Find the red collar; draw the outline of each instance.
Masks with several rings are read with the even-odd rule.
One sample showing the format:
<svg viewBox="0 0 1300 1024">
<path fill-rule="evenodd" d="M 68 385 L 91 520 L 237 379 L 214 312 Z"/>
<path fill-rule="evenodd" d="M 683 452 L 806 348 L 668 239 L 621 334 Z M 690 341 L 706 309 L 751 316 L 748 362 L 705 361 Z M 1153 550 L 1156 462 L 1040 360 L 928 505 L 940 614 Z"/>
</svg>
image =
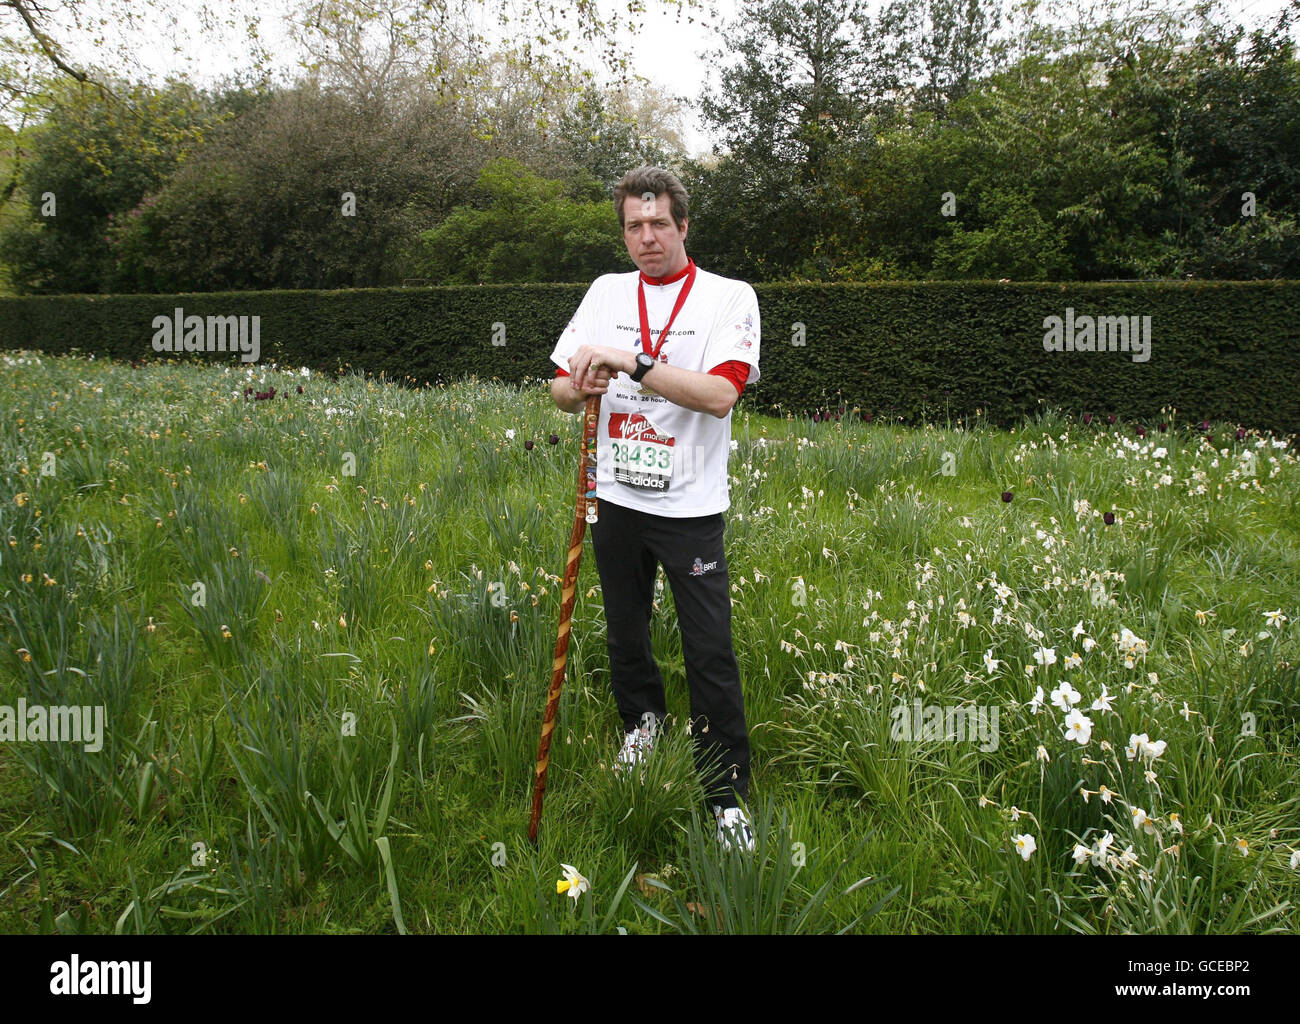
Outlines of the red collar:
<svg viewBox="0 0 1300 1024">
<path fill-rule="evenodd" d="M 661 286 L 677 282 L 687 276 L 694 267 L 693 260 L 688 257 L 687 265 L 678 272 L 668 277 L 660 278 L 651 277 L 643 273 L 639 273 L 641 282 L 657 286 Z"/>
</svg>

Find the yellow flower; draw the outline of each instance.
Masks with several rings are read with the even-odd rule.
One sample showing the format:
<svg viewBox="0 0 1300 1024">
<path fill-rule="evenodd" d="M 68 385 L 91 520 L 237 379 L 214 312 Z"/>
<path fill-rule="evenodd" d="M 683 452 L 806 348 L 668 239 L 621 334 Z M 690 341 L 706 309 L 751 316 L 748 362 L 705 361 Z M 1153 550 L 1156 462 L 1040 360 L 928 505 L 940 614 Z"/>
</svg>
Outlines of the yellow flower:
<svg viewBox="0 0 1300 1024">
<path fill-rule="evenodd" d="M 24 506 L 27 502 L 28 498 L 28 494 L 25 492 L 21 492 L 16 494 L 14 499 L 16 504 L 20 507 Z"/>
</svg>

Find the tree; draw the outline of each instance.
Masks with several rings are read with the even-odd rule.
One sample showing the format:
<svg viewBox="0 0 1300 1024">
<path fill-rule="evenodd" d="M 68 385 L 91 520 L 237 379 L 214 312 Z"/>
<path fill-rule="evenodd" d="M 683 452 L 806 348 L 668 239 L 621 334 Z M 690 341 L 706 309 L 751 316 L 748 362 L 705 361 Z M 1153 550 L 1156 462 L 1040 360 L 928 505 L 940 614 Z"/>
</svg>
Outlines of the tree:
<svg viewBox="0 0 1300 1024">
<path fill-rule="evenodd" d="M 420 274 L 440 284 L 453 284 L 568 281 L 585 282 L 601 274 L 627 269 L 629 263 L 610 198 L 581 198 L 581 194 L 601 191 L 593 179 L 576 190 L 562 181 L 540 178 L 515 160 L 493 160 L 482 169 L 476 187 L 478 203 L 457 208 L 439 226 L 422 235 L 422 253 L 414 263 Z"/>
<path fill-rule="evenodd" d="M 222 125 L 155 196 L 132 212 L 112 238 L 119 263 L 114 288 L 151 291 L 363 287 L 394 283 L 405 276 L 404 259 L 422 227 L 436 222 L 467 195 L 481 159 L 458 113 L 433 99 L 369 120 L 344 96 L 308 83 L 276 93 L 240 118 Z"/>
<path fill-rule="evenodd" d="M 20 170 L 24 215 L 10 220 L 0 240 L 16 288 L 37 292 L 93 292 L 102 290 L 112 261 L 106 229 L 113 218 L 127 213 L 171 176 L 186 151 L 220 115 L 195 89 L 178 82 L 160 91 L 113 82 L 112 97 L 70 82 L 57 88 L 52 108 L 44 121 L 27 132 L 27 155 Z"/>
</svg>

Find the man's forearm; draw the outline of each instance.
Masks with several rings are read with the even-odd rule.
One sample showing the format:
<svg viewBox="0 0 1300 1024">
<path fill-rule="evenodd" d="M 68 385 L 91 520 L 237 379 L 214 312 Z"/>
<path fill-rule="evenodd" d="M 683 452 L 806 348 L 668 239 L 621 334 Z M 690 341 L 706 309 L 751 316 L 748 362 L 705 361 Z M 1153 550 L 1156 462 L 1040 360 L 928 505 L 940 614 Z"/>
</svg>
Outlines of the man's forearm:
<svg viewBox="0 0 1300 1024">
<path fill-rule="evenodd" d="M 574 389 L 570 383 L 571 378 L 566 376 L 553 379 L 551 383 L 551 392 L 556 406 L 565 412 L 572 414 L 578 413 L 585 407 L 586 395 Z"/>
<path fill-rule="evenodd" d="M 688 409 L 724 418 L 734 405 L 739 395 L 734 385 L 725 378 L 714 374 L 686 370 L 663 363 L 658 363 L 642 377 L 642 383 L 669 401 Z"/>
</svg>

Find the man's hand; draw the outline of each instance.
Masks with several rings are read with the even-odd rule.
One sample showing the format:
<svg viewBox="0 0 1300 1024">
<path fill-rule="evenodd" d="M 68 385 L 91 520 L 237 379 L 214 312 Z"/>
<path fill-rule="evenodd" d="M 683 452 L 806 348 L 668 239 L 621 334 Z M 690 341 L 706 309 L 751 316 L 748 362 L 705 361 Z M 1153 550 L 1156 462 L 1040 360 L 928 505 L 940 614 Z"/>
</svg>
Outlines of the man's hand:
<svg viewBox="0 0 1300 1024">
<path fill-rule="evenodd" d="M 584 398 L 593 394 L 604 394 L 608 389 L 609 381 L 619 372 L 633 373 L 636 368 L 635 353 L 604 346 L 584 346 L 578 348 L 569 361 L 570 371 L 570 385 L 574 392 L 583 392 Z"/>
<path fill-rule="evenodd" d="M 603 395 L 607 392 L 610 381 L 623 364 L 624 353 L 612 348 L 591 346 L 581 346 L 570 359 L 570 376 L 554 378 L 551 383 L 552 397 L 558 408 L 570 413 L 580 412 L 589 396 Z M 635 369 L 635 355 L 631 355 L 632 369 Z"/>
</svg>

